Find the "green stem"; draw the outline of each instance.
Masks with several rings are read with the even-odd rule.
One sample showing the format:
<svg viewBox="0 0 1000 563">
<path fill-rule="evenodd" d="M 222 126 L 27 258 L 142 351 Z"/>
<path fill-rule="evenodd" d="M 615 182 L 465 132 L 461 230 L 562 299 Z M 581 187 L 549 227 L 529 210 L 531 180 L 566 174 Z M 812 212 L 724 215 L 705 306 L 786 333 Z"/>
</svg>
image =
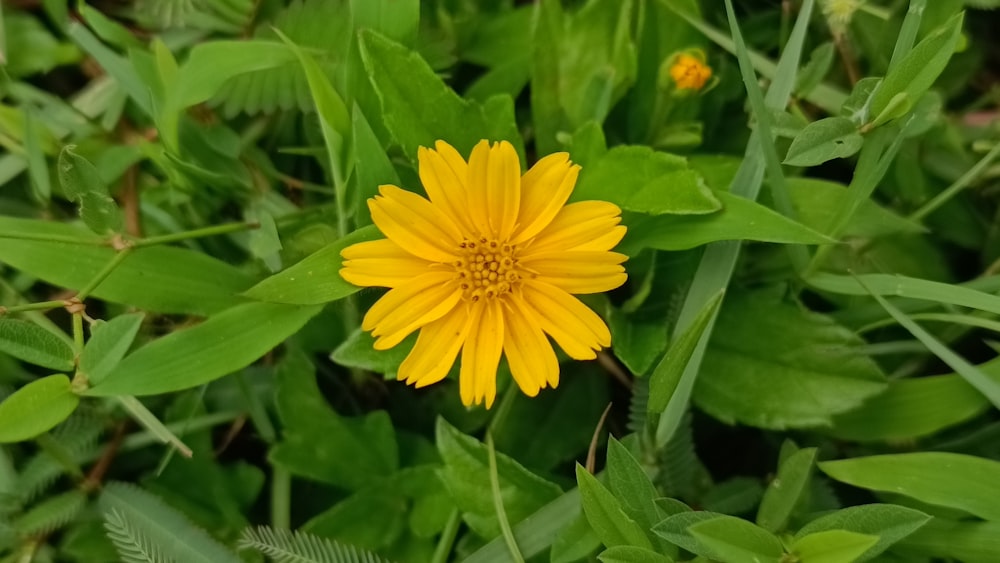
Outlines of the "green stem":
<svg viewBox="0 0 1000 563">
<path fill-rule="evenodd" d="M 124 395 L 117 398 L 133 417 L 137 421 L 154 435 L 162 442 L 171 444 L 186 457 L 190 458 L 192 455 L 192 450 L 187 446 L 172 432 L 150 411 L 137 399 L 132 396 Z"/>
<path fill-rule="evenodd" d="M 291 523 L 290 513 L 291 495 L 291 475 L 286 469 L 275 467 L 273 471 L 271 491 L 271 524 L 274 529 L 290 529 Z"/>
<path fill-rule="evenodd" d="M 1000 142 L 998 142 L 989 152 L 964 174 L 952 184 L 909 216 L 909 220 L 920 221 L 933 212 L 960 192 L 971 184 L 1000 154 Z"/>
<path fill-rule="evenodd" d="M 239 223 L 232 223 L 177 233 L 146 238 L 134 241 L 132 247 L 144 247 L 186 240 L 255 229 L 259 228 L 259 223 L 251 223 L 241 222 Z"/>
<path fill-rule="evenodd" d="M 59 300 L 49 301 L 10 306 L 0 306 L 0 314 L 5 314 L 30 311 L 45 310 L 60 308 L 65 306 L 65 301 Z"/>
<path fill-rule="evenodd" d="M 88 246 L 109 246 L 108 242 L 100 239 L 86 238 L 82 238 L 75 236 L 68 236 L 43 234 L 0 232 L 0 238 L 36 241 L 65 243 Z"/>
<path fill-rule="evenodd" d="M 509 554 L 514 563 L 524 563 L 524 559 L 518 547 L 505 512 L 500 490 L 495 450 L 491 434 L 487 431 L 486 438 L 486 442 L 488 453 L 489 469 L 491 488 L 494 506 L 503 537 L 508 549 Z"/>
<path fill-rule="evenodd" d="M 74 313 L 72 316 L 72 324 L 74 348 L 76 355 L 79 356 L 82 352 L 84 348 L 83 313 Z"/>
<path fill-rule="evenodd" d="M 108 262 L 102 270 L 83 288 L 77 293 L 76 298 L 82 302 L 115 270 L 130 253 L 130 249 L 126 248 L 118 252 L 112 260 Z"/>
<path fill-rule="evenodd" d="M 456 507 L 450 515 L 434 552 L 431 563 L 447 563 L 448 558 L 451 553 L 454 543 L 461 521 L 461 512 Z"/>
</svg>

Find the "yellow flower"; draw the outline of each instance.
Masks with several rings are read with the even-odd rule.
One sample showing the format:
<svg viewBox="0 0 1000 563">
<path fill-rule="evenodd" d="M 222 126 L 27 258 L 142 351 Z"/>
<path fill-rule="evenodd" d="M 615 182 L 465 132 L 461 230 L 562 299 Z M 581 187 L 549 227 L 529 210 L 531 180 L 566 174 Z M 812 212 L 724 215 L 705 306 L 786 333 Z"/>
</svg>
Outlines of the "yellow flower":
<svg viewBox="0 0 1000 563">
<path fill-rule="evenodd" d="M 685 90 L 696 91 L 702 89 L 706 83 L 712 76 L 712 70 L 703 60 L 689 53 L 680 53 L 674 60 L 669 70 L 670 75 L 679 90 Z"/>
<path fill-rule="evenodd" d="M 541 388 L 559 384 L 559 364 L 546 333 L 573 359 L 595 359 L 597 350 L 610 345 L 610 332 L 602 319 L 571 294 L 600 293 L 625 283 L 624 255 L 610 251 L 625 235 L 618 206 L 598 200 L 565 204 L 576 183 L 580 167 L 571 163 L 566 152 L 545 156 L 522 176 L 517 151 L 506 141 L 490 145 L 485 139 L 474 147 L 467 163 L 449 144 L 438 140 L 435 150 L 419 148 L 419 175 L 429 199 L 391 185 L 380 186 L 380 195 L 367 200 L 373 221 L 387 238 L 355 244 L 343 250 L 341 276 L 353 285 L 391 288 L 367 311 L 361 327 L 376 337 L 374 348 L 382 350 L 394 347 L 416 330 L 420 331 L 415 345 L 398 370 L 398 378 L 420 388 L 444 379 L 461 351 L 460 392 L 463 404 L 493 404 L 496 393 L 496 374 L 501 355 L 505 355 L 513 378 L 525 394 L 535 396 Z"/>
</svg>

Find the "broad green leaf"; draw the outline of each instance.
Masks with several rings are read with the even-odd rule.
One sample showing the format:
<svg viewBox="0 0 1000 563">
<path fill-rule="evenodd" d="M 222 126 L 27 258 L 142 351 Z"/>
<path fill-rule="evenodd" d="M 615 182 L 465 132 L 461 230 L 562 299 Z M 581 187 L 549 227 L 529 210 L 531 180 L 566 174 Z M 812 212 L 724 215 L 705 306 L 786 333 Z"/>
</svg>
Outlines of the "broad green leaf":
<svg viewBox="0 0 1000 563">
<path fill-rule="evenodd" d="M 572 563 L 587 557 L 595 551 L 602 545 L 600 539 L 593 530 L 585 514 L 580 511 L 576 518 L 561 530 L 560 530 L 552 544 L 550 552 L 550 563 Z"/>
<path fill-rule="evenodd" d="M 342 265 L 341 251 L 348 246 L 360 242 L 375 240 L 383 237 L 375 226 L 371 225 L 357 230 L 337 241 L 326 246 L 286 269 L 260 282 L 245 292 L 244 295 L 254 300 L 295 305 L 309 305 L 322 304 L 340 299 L 357 292 L 360 288 L 349 283 L 340 276 L 339 271 Z"/>
<path fill-rule="evenodd" d="M 175 331 L 140 348 L 125 358 L 99 383 L 88 390 L 87 394 L 100 396 L 119 395 L 150 395 L 170 392 L 199 386 L 246 367 L 270 351 L 296 332 L 319 311 L 319 307 L 302 307 L 268 303 L 247 303 L 229 309 L 211 317 L 197 326 Z"/>
<path fill-rule="evenodd" d="M 762 563 L 777 563 L 784 553 L 780 540 L 768 531 L 742 519 L 728 516 L 724 516 L 690 525 L 688 530 L 695 539 L 716 554 L 716 558 L 725 563 L 742 563 L 751 561 Z"/>
<path fill-rule="evenodd" d="M 579 490 L 575 488 L 546 504 L 521 522 L 512 527 L 515 539 L 524 557 L 532 557 L 546 550 L 558 539 L 560 532 L 578 518 L 584 516 L 581 511 Z M 465 559 L 463 563 L 486 563 L 498 561 L 508 561 L 509 549 L 503 537 L 495 537 L 494 539 Z"/>
<path fill-rule="evenodd" d="M 74 351 L 66 342 L 47 330 L 31 322 L 4 316 L 0 316 L 0 351 L 19 359 L 32 364 L 56 370 L 69 371 L 74 368 Z"/>
<path fill-rule="evenodd" d="M 482 443 L 460 432 L 440 417 L 436 427 L 436 443 L 444 463 L 440 476 L 471 529 L 483 538 L 493 538 L 501 533 L 492 499 L 488 493 L 490 489 L 490 481 L 486 448 Z M 561 494 L 558 487 L 531 472 L 509 457 L 497 452 L 497 470 L 500 489 L 506 515 L 512 527 Z"/>
<path fill-rule="evenodd" d="M 797 539 L 820 532 L 832 530 L 843 530 L 879 537 L 878 541 L 859 556 L 858 562 L 869 560 L 884 552 L 887 548 L 918 530 L 932 519 L 929 515 L 913 509 L 891 504 L 870 504 L 850 507 L 822 516 L 804 525 L 794 537 Z"/>
<path fill-rule="evenodd" d="M 612 340 L 615 344 L 613 351 L 615 355 L 633 374 L 640 375 L 647 374 L 667 347 L 669 340 L 668 327 L 658 315 L 650 318 L 643 314 L 635 315 L 627 313 L 617 308 L 613 308 L 608 313 L 607 322 L 612 335 Z"/>
<path fill-rule="evenodd" d="M 420 0 L 350 0 L 351 14 L 356 28 L 368 28 L 377 30 L 386 36 L 405 45 L 410 45 L 416 40 L 420 21 Z"/>
<path fill-rule="evenodd" d="M 831 225 L 838 209 L 845 204 L 848 194 L 847 187 L 834 182 L 812 178 L 797 177 L 787 179 L 788 188 L 800 222 L 806 226 L 822 232 Z M 869 199 L 864 201 L 845 228 L 842 234 L 846 236 L 872 238 L 899 233 L 904 234 L 919 234 L 927 231 L 922 225 L 900 216 Z"/>
<path fill-rule="evenodd" d="M 385 549 L 406 530 L 406 516 L 409 508 L 407 499 L 395 491 L 385 486 L 375 485 L 356 492 L 327 510 L 314 517 L 303 525 L 302 530 L 320 537 L 326 537 L 358 547 L 369 549 Z"/>
<path fill-rule="evenodd" d="M 202 42 L 196 44 L 191 48 L 187 60 L 180 66 L 177 81 L 176 99 L 179 108 L 184 108 L 204 102 L 216 95 L 227 81 L 236 76 L 247 73 L 281 67 L 293 61 L 296 55 L 285 45 L 276 41 L 251 40 L 247 41 L 232 41 L 226 40 Z"/>
<path fill-rule="evenodd" d="M 694 400 L 702 408 L 721 420 L 774 429 L 830 425 L 832 416 L 857 407 L 866 399 L 884 390 L 886 385 L 880 368 L 860 350 L 860 340 L 850 331 L 836 324 L 828 317 L 785 302 L 775 292 L 765 292 L 730 294 L 718 317 L 694 393 Z"/>
<path fill-rule="evenodd" d="M 202 253 L 175 247 L 155 246 L 135 249 L 92 293 L 95 297 L 156 312 L 204 315 L 215 313 L 243 301 L 236 295 L 251 285 L 252 279 L 237 268 Z M 0 217 L 0 233 L 24 233 L 42 237 L 52 235 L 60 239 L 77 240 L 80 244 L 39 240 L 2 239 L 0 243 L 0 261 L 55 285 L 72 289 L 83 288 L 115 257 L 115 250 L 86 243 L 97 243 L 99 238 L 85 230 L 71 225 L 45 221 Z"/>
<path fill-rule="evenodd" d="M 482 106 L 462 99 L 439 78 L 419 54 L 371 30 L 363 30 L 360 35 L 361 55 L 372 83 L 378 95 L 386 125 L 411 161 L 416 163 L 418 146 L 433 147 L 436 140 L 445 140 L 466 157 L 474 145 L 496 131 L 490 123 Z M 515 127 L 506 127 L 508 135 L 488 139 L 492 141 L 507 140 L 513 144 L 523 158 L 523 142 Z"/>
<path fill-rule="evenodd" d="M 621 545 L 609 548 L 598 555 L 598 560 L 604 563 L 671 563 L 675 560 L 667 556 L 642 547 Z"/>
<path fill-rule="evenodd" d="M 201 528 L 194 525 L 182 513 L 171 507 L 158 497 L 134 485 L 114 482 L 106 485 L 102 488 L 99 504 L 107 519 L 118 514 L 119 520 L 130 523 L 172 560 L 190 563 L 237 563 L 242 560 L 227 549 Z"/>
<path fill-rule="evenodd" d="M 353 199 L 355 224 L 360 226 L 371 225 L 370 213 L 366 203 L 368 199 L 377 195 L 379 186 L 385 184 L 399 186 L 401 182 L 393 165 L 367 120 L 356 104 L 352 112 L 352 130 L 351 135 L 355 160 L 355 189 L 349 192 Z"/>
<path fill-rule="evenodd" d="M 984 396 L 957 374 L 902 379 L 890 381 L 885 391 L 867 400 L 858 408 L 834 417 L 834 425 L 826 432 L 841 439 L 866 442 L 875 441 L 899 442 L 924 437 L 982 414 L 990 408 L 990 403 Z M 979 371 L 1000 385 L 1000 358 L 978 366 Z"/>
<path fill-rule="evenodd" d="M 685 550 L 709 559 L 718 559 L 715 553 L 708 547 L 700 543 L 690 532 L 690 527 L 696 524 L 720 518 L 731 518 L 730 516 L 708 511 L 684 511 L 669 516 L 654 526 L 653 532 L 675 545 Z"/>
<path fill-rule="evenodd" d="M 714 321 L 725 294 L 721 292 L 708 302 L 685 332 L 675 339 L 672 343 L 666 354 L 651 374 L 649 382 L 650 392 L 647 411 L 654 414 L 662 413 L 676 389 L 684 370 L 691 358 L 706 329 Z"/>
<path fill-rule="evenodd" d="M 66 375 L 56 374 L 37 379 L 20 388 L 0 403 L 0 443 L 18 442 L 30 439 L 49 430 L 65 420 L 76 408 L 80 399 L 72 390 L 70 380 Z"/>
<path fill-rule="evenodd" d="M 133 313 L 118 316 L 107 322 L 101 322 L 92 326 L 91 336 L 79 358 L 79 372 L 93 385 L 101 381 L 121 360 L 129 350 L 145 317 L 144 313 Z"/>
<path fill-rule="evenodd" d="M 964 521 L 959 522 L 939 518 L 935 518 L 894 547 L 894 551 L 911 557 L 961 561 L 965 563 L 993 563 L 1000 552 L 1000 522 Z"/>
<path fill-rule="evenodd" d="M 869 119 L 874 119 L 890 108 L 892 101 L 903 94 L 908 101 L 905 111 L 928 90 L 944 69 L 957 47 L 963 24 L 963 12 L 952 17 L 943 25 L 920 41 L 897 65 L 893 67 L 877 88 L 869 103 Z"/>
<path fill-rule="evenodd" d="M 605 546 L 610 547 L 626 545 L 652 549 L 652 545 L 641 527 L 625 511 L 619 500 L 594 476 L 581 465 L 576 464 L 576 473 L 583 509 L 592 527 Z"/>
<path fill-rule="evenodd" d="M 842 530 L 828 530 L 799 537 L 790 547 L 789 552 L 798 556 L 801 563 L 841 563 L 857 561 L 859 557 L 880 541 L 879 536 L 863 534 Z"/>
<path fill-rule="evenodd" d="M 333 410 L 325 400 L 316 383 L 315 368 L 308 356 L 295 350 L 285 357 L 276 374 L 277 385 L 276 404 L 283 426 L 282 440 L 271 449 L 269 457 L 272 463 L 294 474 L 351 490 L 358 490 L 390 475 L 398 469 L 398 448 L 394 429 L 386 411 L 378 411 L 357 417 L 346 417 Z"/>
<path fill-rule="evenodd" d="M 608 484 L 615 497 L 621 504 L 624 511 L 645 530 L 650 528 L 660 520 L 660 514 L 653 500 L 660 496 L 644 469 L 624 445 L 613 437 L 609 437 L 606 468 Z"/>
<path fill-rule="evenodd" d="M 410 352 L 416 340 L 416 334 L 412 335 L 399 344 L 387 350 L 375 350 L 374 345 L 375 340 L 370 333 L 359 329 L 352 333 L 331 353 L 330 358 L 335 362 L 346 367 L 362 369 L 373 372 L 383 374 L 387 377 L 395 376 L 401 363 Z"/>
<path fill-rule="evenodd" d="M 881 455 L 819 463 L 819 468 L 832 478 L 857 487 L 905 495 L 926 503 L 962 510 L 985 519 L 995 521 L 1000 520 L 1000 462 L 963 454 L 940 452 L 919 452 L 915 453 Z"/>
<path fill-rule="evenodd" d="M 610 150 L 596 162 L 582 169 L 578 184 L 571 197 L 571 201 L 602 200 L 618 204 L 623 210 L 655 215 L 669 214 L 688 215 L 698 215 L 712 213 L 722 208 L 722 204 L 705 184 L 698 173 L 688 168 L 685 158 L 667 153 L 654 151 L 647 146 L 618 146 Z"/>
<path fill-rule="evenodd" d="M 863 139 L 857 130 L 857 125 L 852 121 L 844 117 L 831 117 L 819 120 L 809 124 L 795 137 L 790 146 L 783 163 L 792 166 L 806 167 L 815 166 L 836 158 L 844 158 L 854 154 L 862 147 Z"/>
<path fill-rule="evenodd" d="M 769 485 L 761 501 L 756 520 L 758 525 L 772 532 L 783 531 L 791 515 L 807 489 L 815 460 L 817 452 L 816 448 L 806 448 L 796 452 L 783 461 L 780 465 L 776 476 Z"/>
<path fill-rule="evenodd" d="M 741 514 L 748 513 L 758 506 L 765 491 L 758 479 L 748 477 L 738 476 L 715 484 L 707 490 L 700 500 L 701 504 L 705 510 L 728 514 Z"/>
</svg>

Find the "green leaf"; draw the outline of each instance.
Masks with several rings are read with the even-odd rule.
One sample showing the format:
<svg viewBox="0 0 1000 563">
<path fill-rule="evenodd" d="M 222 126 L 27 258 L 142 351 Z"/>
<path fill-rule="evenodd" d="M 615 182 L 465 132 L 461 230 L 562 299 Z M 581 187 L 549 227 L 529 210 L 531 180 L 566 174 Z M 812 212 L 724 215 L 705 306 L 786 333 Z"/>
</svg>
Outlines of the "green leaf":
<svg viewBox="0 0 1000 563">
<path fill-rule="evenodd" d="M 191 49 L 187 59 L 179 69 L 177 80 L 176 100 L 179 108 L 184 108 L 204 102 L 214 97 L 231 78 L 244 74 L 283 67 L 295 59 L 295 55 L 286 45 L 276 41 L 249 40 L 251 41 L 226 41 L 197 42 Z"/>
<path fill-rule="evenodd" d="M 581 510 L 579 490 L 574 488 L 543 506 L 520 523 L 513 526 L 514 537 L 524 557 L 532 557 L 553 546 L 553 542 L 558 541 L 561 531 L 583 515 Z M 508 560 L 509 550 L 503 537 L 495 537 L 494 539 L 465 559 L 463 563 L 485 563 Z M 585 553 L 590 553 L 593 548 Z"/>
<path fill-rule="evenodd" d="M 95 297 L 156 312 L 207 315 L 223 310 L 242 301 L 236 294 L 246 289 L 252 282 L 250 277 L 235 267 L 202 253 L 175 247 L 156 246 L 134 249 L 92 293 Z M 55 285 L 72 289 L 84 288 L 116 255 L 112 248 L 89 245 L 100 239 L 83 229 L 65 224 L 35 220 L 0 217 L 0 232 L 25 233 L 43 237 L 50 235 L 60 238 L 78 240 L 80 244 L 34 240 L 3 239 L 0 245 L 0 261 Z"/>
<path fill-rule="evenodd" d="M 858 407 L 866 399 L 883 391 L 887 387 L 880 369 L 859 347 L 860 341 L 852 332 L 836 324 L 828 317 L 785 302 L 774 292 L 753 292 L 729 295 L 719 315 L 694 392 L 694 400 L 702 408 L 721 420 L 774 429 L 830 425 L 833 415 Z"/>
<path fill-rule="evenodd" d="M 117 365 L 129 350 L 145 317 L 144 313 L 132 313 L 118 316 L 107 322 L 101 322 L 92 326 L 91 336 L 79 358 L 79 372 L 88 379 L 91 385 L 98 383 Z"/>
<path fill-rule="evenodd" d="M 69 371 L 75 367 L 73 349 L 62 339 L 45 329 L 31 322 L 0 315 L 0 351 L 26 362 L 36 365 L 56 370 Z"/>
<path fill-rule="evenodd" d="M 0 443 L 18 442 L 30 439 L 49 430 L 65 420 L 76 409 L 80 398 L 72 392 L 70 379 L 66 375 L 57 374 L 44 377 L 31 382 L 19 389 L 0 403 Z"/>
<path fill-rule="evenodd" d="M 418 146 L 433 147 L 436 140 L 445 140 L 464 155 L 468 155 L 474 145 L 484 138 L 494 141 L 507 140 L 513 144 L 524 161 L 523 141 L 515 127 L 506 127 L 507 135 L 489 138 L 490 134 L 496 134 L 495 127 L 491 126 L 482 106 L 462 99 L 439 78 L 419 54 L 371 30 L 362 30 L 360 36 L 361 54 L 372 84 L 377 92 L 386 125 L 411 161 L 416 163 Z"/>
<path fill-rule="evenodd" d="M 905 495 L 927 503 L 961 510 L 988 520 L 1000 521 L 1000 462 L 962 454 L 939 452 L 921 452 L 917 453 L 881 455 L 820 463 L 819 468 L 833 479 L 859 487 Z"/>
<path fill-rule="evenodd" d="M 100 396 L 160 394 L 199 386 L 246 367 L 270 351 L 296 332 L 311 318 L 319 312 L 319 307 L 300 307 L 266 303 L 247 303 L 232 308 L 213 316 L 197 326 L 176 331 L 140 348 L 125 358 L 99 383 L 88 390 L 87 394 Z"/>
<path fill-rule="evenodd" d="M 905 95 L 911 104 L 922 97 L 942 72 L 956 49 L 962 29 L 964 14 L 960 13 L 952 17 L 943 25 L 928 35 L 922 40 L 893 67 L 874 92 L 869 103 L 869 115 L 873 118 L 882 115 L 899 95 Z"/>
<path fill-rule="evenodd" d="M 627 313 L 617 308 L 612 308 L 608 314 L 607 322 L 612 335 L 612 340 L 615 344 L 613 350 L 615 355 L 633 374 L 640 375 L 647 374 L 666 349 L 669 340 L 668 327 L 659 316 L 648 318 L 643 314 L 636 315 Z"/>
<path fill-rule="evenodd" d="M 856 123 L 844 117 L 829 117 L 811 123 L 796 135 L 789 148 L 783 164 L 793 166 L 806 167 L 815 166 L 836 158 L 845 158 L 854 154 L 859 150 L 864 142 L 862 136 L 858 133 Z"/>
<path fill-rule="evenodd" d="M 283 562 L 310 563 L 340 562 L 388 563 L 386 560 L 371 552 L 359 549 L 351 545 L 338 543 L 324 537 L 302 532 L 264 526 L 257 526 L 256 528 L 248 527 L 243 532 L 239 543 L 240 549 L 252 548 L 276 561 Z"/>
<path fill-rule="evenodd" d="M 121 212 L 114 200 L 110 197 L 106 183 L 101 177 L 94 165 L 73 151 L 75 145 L 67 145 L 60 153 L 58 161 L 59 181 L 67 197 L 78 202 L 80 207 L 80 215 L 86 225 L 96 234 L 103 235 L 121 231 L 124 219 Z"/>
<path fill-rule="evenodd" d="M 784 530 L 793 511 L 807 489 L 817 452 L 816 448 L 804 448 L 791 455 L 780 464 L 777 475 L 770 483 L 761 501 L 756 520 L 758 525 L 772 532 L 778 532 Z"/>
<path fill-rule="evenodd" d="M 355 224 L 361 226 L 371 224 L 370 212 L 366 204 L 368 199 L 377 195 L 379 186 L 385 184 L 399 186 L 401 182 L 396 170 L 370 125 L 356 104 L 352 112 L 352 129 L 351 136 L 355 161 L 355 173 L 356 177 L 355 188 L 349 193 L 353 198 Z"/>
<path fill-rule="evenodd" d="M 943 560 L 956 560 L 968 563 L 992 563 L 1000 551 L 1000 522 L 977 522 L 965 521 L 959 522 L 938 518 L 934 518 L 925 526 L 902 541 L 894 547 L 894 552 L 925 559 L 931 557 Z"/>
<path fill-rule="evenodd" d="M 245 292 L 244 295 L 255 300 L 294 305 L 316 305 L 338 300 L 361 290 L 360 287 L 350 284 L 339 275 L 342 264 L 341 251 L 348 246 L 360 242 L 375 240 L 383 237 L 375 226 L 369 225 L 354 232 L 320 249 L 299 262 L 281 272 L 263 280 Z"/>
<path fill-rule="evenodd" d="M 331 353 L 330 358 L 339 364 L 348 367 L 362 369 L 390 377 L 395 376 L 400 365 L 410 352 L 418 336 L 414 334 L 389 350 L 375 350 L 374 345 L 375 340 L 370 333 L 359 329 L 353 332 Z"/>
<path fill-rule="evenodd" d="M 469 526 L 481 537 L 492 538 L 501 534 L 490 493 L 490 479 L 488 469 L 488 452 L 482 443 L 460 432 L 440 417 L 436 427 L 436 443 L 445 465 L 440 474 L 442 480 Z M 497 471 L 501 494 L 508 519 L 513 526 L 561 494 L 558 487 L 531 472 L 509 457 L 497 452 Z"/>
<path fill-rule="evenodd" d="M 804 525 L 795 536 L 796 539 L 828 530 L 842 530 L 879 537 L 878 541 L 857 558 L 858 562 L 869 560 L 879 555 L 892 545 L 913 533 L 931 520 L 930 516 L 914 509 L 892 504 L 869 504 L 850 507 L 822 516 Z"/>
<path fill-rule="evenodd" d="M 29 107 L 24 108 L 24 148 L 27 157 L 29 177 L 34 194 L 37 200 L 47 205 L 51 197 L 51 190 L 49 169 L 39 131 L 40 127 L 36 121 L 34 108 Z"/>
<path fill-rule="evenodd" d="M 891 380 L 886 391 L 867 400 L 858 408 L 834 417 L 834 425 L 827 433 L 842 439 L 865 442 L 876 441 L 899 442 L 923 437 L 971 419 L 988 410 L 991 404 L 984 396 L 957 374 Z M 979 371 L 996 383 L 1000 385 L 1000 358 L 978 366 Z"/>
<path fill-rule="evenodd" d="M 612 547 L 604 551 L 598 555 L 598 560 L 604 563 L 672 563 L 674 560 L 667 556 L 645 548 L 633 546 L 628 546 L 622 545 Z"/>
<path fill-rule="evenodd" d="M 892 274 L 864 274 L 853 276 L 844 276 L 826 273 L 818 273 L 805 279 L 810 286 L 820 290 L 839 294 L 867 296 L 871 294 L 921 299 L 947 304 L 973 308 L 993 313 L 1000 314 L 1000 297 L 968 287 Z"/>
<path fill-rule="evenodd" d="M 18 533 L 24 536 L 29 536 L 52 533 L 66 526 L 76 519 L 87 504 L 88 499 L 86 493 L 80 490 L 71 490 L 66 492 L 50 497 L 38 503 L 14 521 L 13 526 Z"/>
<path fill-rule="evenodd" d="M 113 482 L 103 486 L 100 501 L 101 510 L 108 516 L 115 510 L 120 516 L 113 520 L 122 525 L 126 523 L 148 538 L 150 544 L 157 547 L 168 560 L 196 563 L 239 563 L 240 559 L 215 540 L 206 532 L 190 523 L 184 515 L 169 506 L 159 498 L 133 485 Z M 114 530 L 121 531 L 122 526 L 115 526 Z"/>
<path fill-rule="evenodd" d="M 795 90 L 798 98 L 806 97 L 821 83 L 830 70 L 834 61 L 835 47 L 833 42 L 827 41 L 816 47 L 812 52 L 809 59 L 798 72 Z"/>
<path fill-rule="evenodd" d="M 666 354 L 654 370 L 649 379 L 650 391 L 650 396 L 647 409 L 650 413 L 659 414 L 666 408 L 679 383 L 683 373 L 705 331 L 714 321 L 724 296 L 724 289 L 709 301 L 694 320 L 682 334 L 673 341 Z"/>
<path fill-rule="evenodd" d="M 743 563 L 749 561 L 764 563 L 777 562 L 784 553 L 780 540 L 768 531 L 742 519 L 724 516 L 693 524 L 687 528 L 690 534 L 702 544 L 717 555 L 713 557 L 725 563 Z"/>
<path fill-rule="evenodd" d="M 722 204 L 706 185 L 698 173 L 688 168 L 684 158 L 667 153 L 654 151 L 647 146 L 619 146 L 613 148 L 593 164 L 582 169 L 578 185 L 571 196 L 571 201 L 592 200 L 603 200 L 618 204 L 623 210 L 656 215 L 668 214 L 697 215 L 712 213 L 722 208 Z"/>
<path fill-rule="evenodd" d="M 700 556 L 712 559 L 718 559 L 712 550 L 699 542 L 690 532 L 690 527 L 698 523 L 720 518 L 732 518 L 732 517 L 709 511 L 683 511 L 669 516 L 661 521 L 653 528 L 653 532 L 675 545 L 685 550 Z"/>
<path fill-rule="evenodd" d="M 801 223 L 820 232 L 824 232 L 833 222 L 837 210 L 845 204 L 849 195 L 846 186 L 834 182 L 812 178 L 786 178 L 789 191 Z M 843 236 L 871 238 L 895 234 L 918 234 L 926 232 L 925 228 L 918 223 L 902 217 L 869 199 L 865 199 L 845 228 Z"/>
<path fill-rule="evenodd" d="M 766 242 L 793 244 L 832 244 L 834 240 L 751 200 L 722 191 L 713 191 L 723 205 L 723 210 L 707 215 L 665 215 L 657 216 L 626 214 L 623 222 L 628 226 L 628 233 L 617 250 L 633 256 L 644 247 L 662 250 L 685 250 L 717 241 L 734 240 L 750 240 Z"/>
<path fill-rule="evenodd" d="M 386 412 L 376 411 L 361 417 L 345 417 L 334 411 L 325 400 L 316 383 L 314 366 L 309 358 L 301 352 L 295 351 L 286 356 L 276 373 L 277 385 L 276 403 L 279 415 L 284 425 L 283 439 L 270 450 L 269 458 L 272 463 L 292 473 L 351 490 L 357 490 L 393 473 L 399 464 L 395 432 Z"/>
<path fill-rule="evenodd" d="M 790 547 L 789 552 L 798 556 L 803 563 L 840 563 L 857 561 L 858 557 L 867 551 L 878 542 L 880 538 L 874 535 L 869 535 L 843 530 L 829 530 L 803 536 L 797 539 Z"/>
<path fill-rule="evenodd" d="M 572 563 L 587 557 L 598 549 L 602 545 L 600 540 L 597 536 L 586 517 L 578 508 L 577 517 L 560 530 L 552 544 L 550 552 L 550 563 Z"/>
<path fill-rule="evenodd" d="M 624 511 L 644 529 L 649 528 L 660 520 L 660 514 L 653 500 L 660 496 L 650 479 L 640 464 L 624 445 L 613 437 L 609 437 L 607 456 L 607 471 L 608 483 L 614 495 L 622 504 Z"/>
<path fill-rule="evenodd" d="M 621 545 L 641 547 L 647 549 L 652 549 L 652 545 L 641 527 L 625 511 L 618 499 L 594 476 L 581 465 L 576 464 L 576 473 L 583 509 L 592 527 L 605 546 L 612 547 Z"/>
</svg>

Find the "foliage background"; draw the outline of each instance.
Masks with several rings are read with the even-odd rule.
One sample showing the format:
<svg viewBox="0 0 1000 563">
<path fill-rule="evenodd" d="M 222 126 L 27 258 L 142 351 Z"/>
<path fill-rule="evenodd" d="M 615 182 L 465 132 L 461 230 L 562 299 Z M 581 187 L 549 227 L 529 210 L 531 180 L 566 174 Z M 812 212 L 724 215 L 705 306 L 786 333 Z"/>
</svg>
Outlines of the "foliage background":
<svg viewBox="0 0 1000 563">
<path fill-rule="evenodd" d="M 79 3 L 21 0 L 2 3 L 0 147 L 0 555 L 2 561 L 605 561 L 995 561 L 1000 553 L 1000 370 L 995 351 L 1000 286 L 997 205 L 997 18 L 992 0 L 776 1 L 612 0 L 515 2 L 507 0 L 143 0 Z M 527 399 L 501 372 L 502 397 L 491 411 L 462 407 L 454 380 L 416 391 L 393 380 L 411 340 L 388 352 L 375 352 L 358 319 L 380 293 L 351 286 L 338 277 L 340 248 L 377 236 L 363 202 L 384 182 L 418 191 L 416 149 L 444 138 L 464 154 L 481 138 L 511 140 L 525 164 L 562 149 L 584 167 L 573 199 L 607 199 L 625 209 L 628 285 L 587 301 L 611 326 L 615 346 L 592 363 L 563 362 L 560 388 Z M 703 53 L 714 79 L 700 91 L 679 91 L 666 72 L 679 53 Z"/>
</svg>

